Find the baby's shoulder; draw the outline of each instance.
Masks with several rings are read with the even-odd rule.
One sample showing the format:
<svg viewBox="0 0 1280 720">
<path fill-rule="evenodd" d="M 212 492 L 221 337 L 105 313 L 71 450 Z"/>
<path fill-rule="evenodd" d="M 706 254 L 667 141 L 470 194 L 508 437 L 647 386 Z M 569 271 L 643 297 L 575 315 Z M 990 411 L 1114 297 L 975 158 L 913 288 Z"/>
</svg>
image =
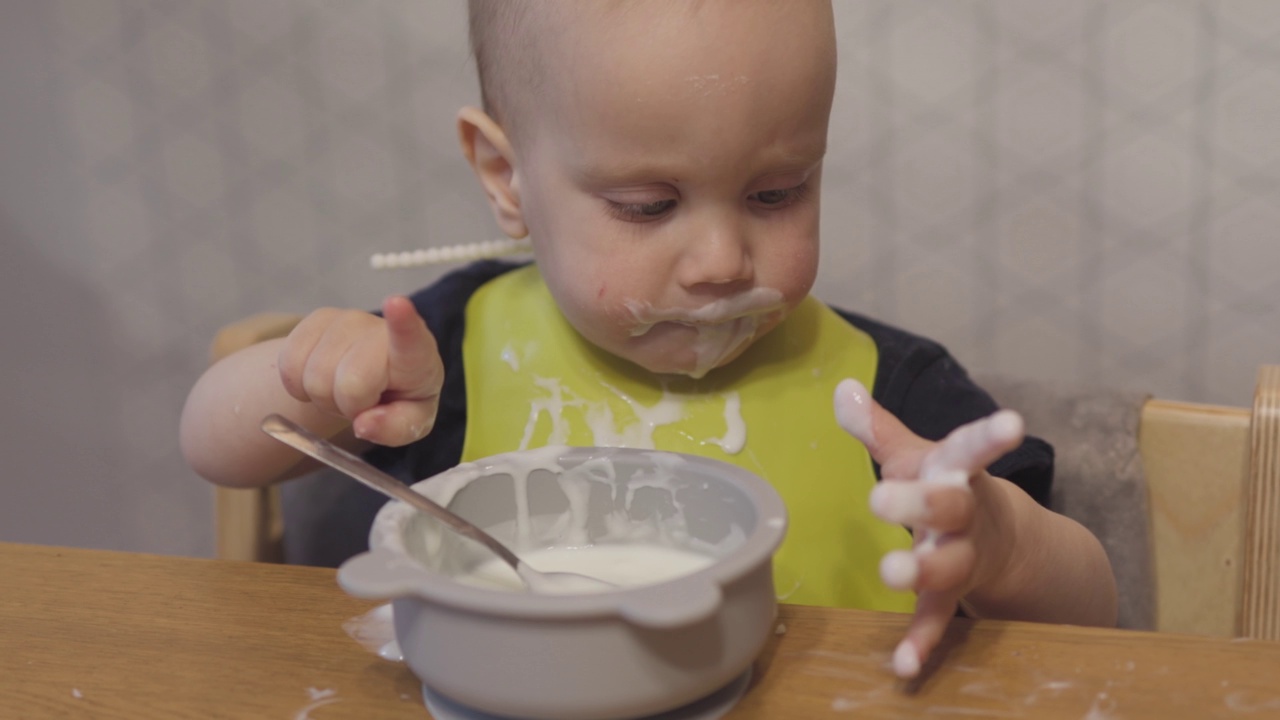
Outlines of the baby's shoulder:
<svg viewBox="0 0 1280 720">
<path fill-rule="evenodd" d="M 463 305 L 484 284 L 497 277 L 527 264 L 500 260 L 481 260 L 453 270 L 442 276 L 434 282 L 414 292 L 410 298 L 416 303 L 459 303 Z"/>
<path fill-rule="evenodd" d="M 941 360 L 950 359 L 950 354 L 942 344 L 934 340 L 858 313 L 851 312 L 835 306 L 829 307 L 848 323 L 869 335 L 875 343 L 879 357 L 879 370 L 908 368 L 923 369 Z"/>
<path fill-rule="evenodd" d="M 451 271 L 432 283 L 413 293 L 409 298 L 434 334 L 440 335 L 447 332 L 456 325 L 459 329 L 467 303 L 480 287 L 497 277 L 527 264 L 500 260 L 481 260 Z"/>
</svg>

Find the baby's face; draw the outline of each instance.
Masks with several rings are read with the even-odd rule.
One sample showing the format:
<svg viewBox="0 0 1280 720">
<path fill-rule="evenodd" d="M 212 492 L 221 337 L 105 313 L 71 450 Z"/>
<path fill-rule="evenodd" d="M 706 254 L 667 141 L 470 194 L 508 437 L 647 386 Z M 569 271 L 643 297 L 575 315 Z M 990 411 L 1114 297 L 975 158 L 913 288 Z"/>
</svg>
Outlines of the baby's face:
<svg viewBox="0 0 1280 720">
<path fill-rule="evenodd" d="M 542 53 L 544 79 L 522 131 L 513 181 L 541 270 L 563 313 L 581 334 L 598 346 L 654 372 L 699 376 L 736 358 L 807 295 L 815 279 L 818 257 L 820 179 L 835 76 L 835 53 L 830 8 L 826 3 L 711 0 L 701 4 L 647 2 L 606 9 L 586 2 Z"/>
</svg>

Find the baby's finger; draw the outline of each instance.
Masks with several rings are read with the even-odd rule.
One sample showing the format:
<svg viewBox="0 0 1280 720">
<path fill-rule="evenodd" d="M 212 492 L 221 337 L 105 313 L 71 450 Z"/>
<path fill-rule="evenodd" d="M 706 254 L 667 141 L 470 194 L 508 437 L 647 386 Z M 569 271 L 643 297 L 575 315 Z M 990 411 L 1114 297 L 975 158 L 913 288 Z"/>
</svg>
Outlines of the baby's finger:
<svg viewBox="0 0 1280 720">
<path fill-rule="evenodd" d="M 919 545 L 913 550 L 898 550 L 887 553 L 882 559 L 879 566 L 880 576 L 885 585 L 893 589 L 902 591 L 913 590 L 917 592 L 963 590 L 971 580 L 976 563 L 976 553 L 972 542 L 961 538 L 947 538 L 936 544 Z"/>
<path fill-rule="evenodd" d="M 920 475 L 927 480 L 934 473 L 959 471 L 971 475 L 983 469 L 1000 457 L 1020 444 L 1024 436 L 1023 420 L 1019 414 L 1011 410 L 1001 410 L 993 414 L 955 429 L 934 448 L 923 461 Z"/>
<path fill-rule="evenodd" d="M 876 516 L 885 521 L 913 527 L 926 521 L 929 511 L 927 496 L 929 488 L 925 484 L 911 481 L 885 478 L 872 489 L 869 499 L 870 508 Z"/>
<path fill-rule="evenodd" d="M 880 576 L 885 585 L 891 589 L 903 591 L 913 590 L 916 585 L 920 570 L 919 559 L 914 551 L 906 550 L 896 550 L 888 553 L 882 558 L 879 567 Z"/>
<path fill-rule="evenodd" d="M 312 355 L 335 311 L 331 308 L 321 308 L 308 315 L 289 333 L 281 347 L 277 360 L 277 368 L 282 384 L 290 396 L 302 402 L 310 401 L 304 385 L 304 375 L 308 359 Z"/>
<path fill-rule="evenodd" d="M 302 375 L 303 392 L 307 401 L 324 411 L 333 414 L 341 415 L 341 411 L 334 402 L 334 382 L 337 362 L 334 357 L 325 354 L 321 352 L 313 352 L 306 362 Z"/>
<path fill-rule="evenodd" d="M 957 597 L 953 594 L 927 592 L 918 596 L 916 611 L 905 638 L 899 643 L 893 655 L 893 666 L 895 674 L 902 678 L 913 678 L 917 676 L 925 660 L 938 644 L 957 606 Z"/>
<path fill-rule="evenodd" d="M 435 339 L 410 300 L 403 296 L 392 296 L 383 301 L 383 312 L 390 341 L 387 363 L 389 378 L 388 389 L 394 392 L 405 391 L 413 398 L 439 393 L 443 380 L 442 364 Z"/>
<path fill-rule="evenodd" d="M 861 383 L 853 379 L 845 379 L 839 383 L 835 391 L 834 404 L 837 421 L 844 430 L 862 442 L 867 448 L 874 460 L 884 466 L 901 453 L 924 451 L 930 443 L 916 435 L 892 414 L 879 405 Z"/>
<path fill-rule="evenodd" d="M 976 504 L 973 494 L 966 486 L 943 486 L 903 480 L 885 479 L 876 485 L 870 495 L 870 508 L 880 519 L 914 528 L 923 528 L 942 533 L 960 532 L 966 530 L 972 522 Z"/>
<path fill-rule="evenodd" d="M 381 445 L 395 447 L 406 445 L 416 441 L 428 434 L 433 429 L 438 407 L 438 397 L 433 397 L 425 400 L 398 401 L 373 407 L 356 416 L 352 426 L 354 434 L 359 438 Z"/>
<path fill-rule="evenodd" d="M 342 416 L 353 420 L 361 413 L 379 404 L 388 382 L 387 373 L 387 347 L 380 342 L 363 341 L 352 343 L 334 370 L 333 402 Z"/>
<path fill-rule="evenodd" d="M 976 562 L 976 555 L 973 543 L 963 538 L 949 538 L 941 540 L 932 550 L 916 553 L 917 567 L 916 580 L 914 589 L 918 592 L 950 592 L 958 595 L 963 592 L 972 578 Z"/>
<path fill-rule="evenodd" d="M 344 382 L 339 369 L 343 361 L 357 343 L 360 329 L 349 321 L 350 315 L 329 323 L 308 355 L 302 377 L 303 389 L 311 403 L 327 412 L 338 415 L 344 415 L 336 400 L 340 382 Z"/>
</svg>

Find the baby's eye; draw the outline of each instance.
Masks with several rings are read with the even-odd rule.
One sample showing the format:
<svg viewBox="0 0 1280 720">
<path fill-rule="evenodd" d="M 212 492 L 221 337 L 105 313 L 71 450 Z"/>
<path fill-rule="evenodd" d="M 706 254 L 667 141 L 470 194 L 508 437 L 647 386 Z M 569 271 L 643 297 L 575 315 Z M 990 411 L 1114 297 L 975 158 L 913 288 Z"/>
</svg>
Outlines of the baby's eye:
<svg viewBox="0 0 1280 720">
<path fill-rule="evenodd" d="M 788 206 L 802 199 L 808 186 L 803 184 L 792 188 L 775 189 L 760 191 L 749 196 L 750 200 L 764 208 L 775 209 Z"/>
<path fill-rule="evenodd" d="M 756 194 L 757 200 L 763 204 L 770 205 L 778 204 L 785 201 L 789 195 L 789 190 L 780 189 L 764 191 Z"/>
<path fill-rule="evenodd" d="M 611 212 L 620 219 L 630 222 L 645 222 L 658 219 L 669 213 L 677 204 L 676 199 L 665 199 L 646 203 L 622 203 L 611 201 L 607 202 Z"/>
</svg>

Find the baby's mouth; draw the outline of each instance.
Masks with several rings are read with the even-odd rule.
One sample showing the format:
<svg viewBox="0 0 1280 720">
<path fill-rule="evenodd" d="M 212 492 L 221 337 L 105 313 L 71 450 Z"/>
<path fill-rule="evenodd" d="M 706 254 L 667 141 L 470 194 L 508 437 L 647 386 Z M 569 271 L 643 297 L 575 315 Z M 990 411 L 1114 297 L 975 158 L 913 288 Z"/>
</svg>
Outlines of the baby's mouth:
<svg viewBox="0 0 1280 720">
<path fill-rule="evenodd" d="M 666 327 L 680 333 L 682 329 L 693 330 L 693 337 L 688 340 L 688 348 L 692 353 L 692 366 L 678 371 L 695 379 L 702 378 L 708 372 L 734 357 L 755 339 L 761 326 L 765 326 L 785 310 L 783 296 L 778 290 L 755 288 L 749 291 L 708 303 L 693 309 L 655 309 L 647 303 L 627 302 L 626 306 L 634 322 L 630 331 L 631 337 L 639 337 L 647 334 L 656 327 Z"/>
<path fill-rule="evenodd" d="M 759 337 L 761 328 L 767 325 L 781 313 L 780 309 L 774 311 L 749 314 L 714 323 L 667 320 L 648 326 L 645 331 L 666 327 L 677 333 L 693 333 L 681 336 L 682 344 L 692 355 L 680 362 L 680 367 L 670 372 L 686 375 L 696 380 L 702 378 L 710 371 L 723 365 L 736 356 Z"/>
<path fill-rule="evenodd" d="M 745 293 L 719 300 L 691 310 L 677 309 L 657 310 L 648 304 L 628 301 L 626 305 L 635 324 L 631 327 L 630 336 L 637 337 L 645 334 L 658 325 L 667 324 L 693 328 L 701 333 L 731 331 L 745 323 L 758 327 L 769 314 L 782 310 L 784 303 L 780 291 L 763 288 L 756 288 Z"/>
</svg>

